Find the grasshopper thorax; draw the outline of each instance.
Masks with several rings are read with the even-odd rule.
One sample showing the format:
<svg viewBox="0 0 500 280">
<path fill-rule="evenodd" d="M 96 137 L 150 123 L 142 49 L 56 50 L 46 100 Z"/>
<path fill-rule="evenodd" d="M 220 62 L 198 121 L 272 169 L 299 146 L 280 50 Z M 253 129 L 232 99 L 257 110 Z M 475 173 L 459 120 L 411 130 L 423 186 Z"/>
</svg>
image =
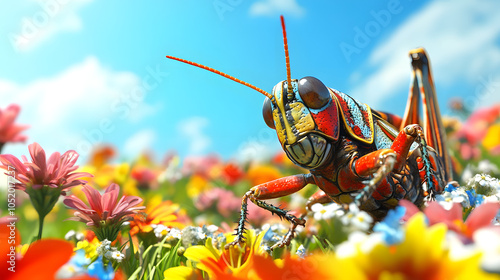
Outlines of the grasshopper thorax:
<svg viewBox="0 0 500 280">
<path fill-rule="evenodd" d="M 299 80 L 295 79 L 290 79 L 291 87 L 289 87 L 288 80 L 278 83 L 274 88 L 272 93 L 273 99 L 266 98 L 263 107 L 263 114 L 266 124 L 270 127 L 276 130 L 280 142 L 287 155 L 294 163 L 308 169 L 316 169 L 324 164 L 332 151 L 332 142 L 338 139 L 338 110 L 331 91 L 319 80 L 313 77 L 305 77 Z"/>
</svg>

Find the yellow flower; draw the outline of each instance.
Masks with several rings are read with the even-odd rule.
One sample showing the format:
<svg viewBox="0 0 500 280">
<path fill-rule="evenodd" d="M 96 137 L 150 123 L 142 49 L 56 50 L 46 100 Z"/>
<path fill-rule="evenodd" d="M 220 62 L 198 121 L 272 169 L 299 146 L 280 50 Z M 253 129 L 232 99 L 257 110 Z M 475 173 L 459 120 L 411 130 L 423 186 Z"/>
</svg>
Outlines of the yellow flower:
<svg viewBox="0 0 500 280">
<path fill-rule="evenodd" d="M 491 126 L 490 126 L 482 142 L 483 146 L 488 150 L 491 150 L 499 146 L 500 146 L 500 124 L 496 124 Z"/>
<path fill-rule="evenodd" d="M 252 275 L 256 274 L 252 269 L 255 254 L 263 254 L 264 250 L 260 246 L 263 237 L 262 233 L 256 236 L 254 230 L 247 230 L 245 242 L 242 246 L 230 246 L 232 248 L 219 250 L 213 246 L 211 238 L 208 238 L 204 246 L 200 245 L 192 246 L 185 251 L 184 256 L 197 268 L 207 273 L 210 279 L 252 279 Z M 165 277 L 174 272 L 178 275 L 182 272 L 186 278 L 176 278 L 179 279 L 185 279 L 190 275 L 186 269 L 176 271 L 177 268 L 172 268 L 165 271 Z M 227 234 L 227 241 L 230 242 L 234 240 L 235 236 Z"/>
<path fill-rule="evenodd" d="M 461 257 L 451 256 L 445 240 L 445 236 L 447 228 L 444 224 L 437 224 L 431 227 L 427 227 L 425 221 L 425 217 L 423 213 L 418 213 L 407 223 L 406 236 L 403 242 L 397 245 L 388 246 L 381 242 L 375 244 L 371 249 L 367 249 L 368 246 L 359 245 L 355 254 L 350 256 L 354 262 L 358 264 L 360 268 L 366 275 L 368 279 L 472 279 L 498 279 L 482 271 L 479 262 L 481 255 L 477 252 Z"/>
<path fill-rule="evenodd" d="M 192 176 L 191 177 L 186 186 L 187 190 L 187 193 L 190 198 L 192 198 L 196 197 L 205 190 L 209 189 L 210 185 L 207 179 L 206 180 L 203 176 L 197 175 L 196 174 Z"/>
<path fill-rule="evenodd" d="M 96 250 L 99 245 L 99 241 L 95 238 L 90 242 L 86 240 L 80 241 L 79 241 L 74 249 L 74 251 L 76 251 L 80 249 L 83 249 L 85 252 L 85 256 L 90 259 L 92 259 L 95 257 L 97 257 L 97 253 Z"/>
<path fill-rule="evenodd" d="M 165 276 L 164 280 L 183 280 L 187 279 L 192 280 L 198 280 L 198 279 L 202 280 L 203 278 L 200 272 L 190 267 L 180 266 L 176 267 L 173 267 L 168 269 L 164 272 L 164 276 Z"/>
</svg>

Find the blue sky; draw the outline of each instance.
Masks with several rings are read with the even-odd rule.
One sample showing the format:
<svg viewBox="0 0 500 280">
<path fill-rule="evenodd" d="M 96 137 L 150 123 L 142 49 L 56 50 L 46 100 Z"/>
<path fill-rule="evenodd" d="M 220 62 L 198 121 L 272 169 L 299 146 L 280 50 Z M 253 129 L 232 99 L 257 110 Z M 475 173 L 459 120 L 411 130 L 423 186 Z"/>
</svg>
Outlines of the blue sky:
<svg viewBox="0 0 500 280">
<path fill-rule="evenodd" d="M 440 0 L 436 1 L 325 1 L 269 0 L 149 1 L 147 5 L 132 1 L 47 0 L 43 1 L 11 1 L 1 4 L 0 47 L 0 95 L 2 108 L 14 102 L 23 106 L 18 122 L 32 125 L 27 132 L 29 143 L 37 141 L 50 152 L 75 149 L 85 158 L 93 144 L 112 143 L 119 148 L 122 157 L 131 158 L 143 150 L 152 150 L 159 156 L 174 149 L 182 156 L 216 153 L 225 157 L 252 158 L 280 149 L 276 134 L 265 125 L 261 113 L 264 97 L 255 91 L 206 71 L 166 59 L 164 55 L 172 55 L 201 63 L 225 72 L 268 91 L 286 76 L 279 14 L 285 15 L 290 51 L 292 77 L 297 78 L 311 75 L 320 79 L 328 86 L 340 90 L 377 109 L 402 114 L 406 103 L 410 74 L 408 50 L 421 46 L 425 47 L 430 55 L 442 112 L 450 113 L 446 106 L 451 97 L 462 96 L 471 110 L 500 101 L 500 16 L 500 2 L 494 0 L 481 2 Z M 3 151 L 17 155 L 28 154 L 25 144 L 7 145 Z"/>
</svg>

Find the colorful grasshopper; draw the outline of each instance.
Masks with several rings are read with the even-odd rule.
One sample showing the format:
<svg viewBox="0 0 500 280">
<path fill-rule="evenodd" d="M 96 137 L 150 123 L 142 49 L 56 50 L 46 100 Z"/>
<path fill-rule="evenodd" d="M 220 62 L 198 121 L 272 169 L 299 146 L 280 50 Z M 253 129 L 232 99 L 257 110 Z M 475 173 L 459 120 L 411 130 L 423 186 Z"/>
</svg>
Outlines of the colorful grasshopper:
<svg viewBox="0 0 500 280">
<path fill-rule="evenodd" d="M 282 241 L 274 245 L 271 249 L 289 244 L 298 225 L 305 226 L 305 219 L 290 214 L 285 210 L 262 201 L 292 194 L 312 183 L 320 188 L 307 202 L 307 208 L 316 203 L 334 202 L 346 205 L 353 202 L 379 220 L 402 199 L 407 199 L 418 205 L 435 194 L 442 192 L 445 183 L 451 179 L 451 166 L 444 141 L 444 134 L 429 64 L 425 51 L 421 48 L 410 51 L 413 69 L 408 104 L 403 118 L 373 110 L 368 106 L 339 91 L 327 87 L 319 80 L 313 77 L 306 77 L 299 80 L 291 79 L 288 49 L 284 21 L 281 16 L 286 60 L 287 80 L 278 83 L 270 94 L 254 86 L 214 69 L 189 61 L 169 56 L 166 57 L 211 71 L 257 90 L 266 96 L 263 107 L 263 116 L 267 125 L 276 131 L 283 149 L 292 162 L 306 169 L 311 173 L 285 177 L 253 187 L 243 196 L 240 219 L 236 231 L 236 240 L 229 246 L 243 242 L 248 200 L 291 222 L 291 228 Z M 420 96 L 424 104 L 422 128 L 419 124 Z"/>
</svg>

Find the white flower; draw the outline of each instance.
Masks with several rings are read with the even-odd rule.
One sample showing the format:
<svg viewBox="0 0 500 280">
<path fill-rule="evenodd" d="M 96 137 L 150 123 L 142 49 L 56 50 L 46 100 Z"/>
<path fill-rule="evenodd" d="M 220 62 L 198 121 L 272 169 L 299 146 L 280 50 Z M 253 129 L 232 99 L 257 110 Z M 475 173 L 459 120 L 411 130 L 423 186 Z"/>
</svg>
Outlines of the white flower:
<svg viewBox="0 0 500 280">
<path fill-rule="evenodd" d="M 353 256 L 357 254 L 359 247 L 362 243 L 364 241 L 368 238 L 367 234 L 363 232 L 356 231 L 349 234 L 348 239 L 348 240 L 343 242 L 337 246 L 335 252 L 337 257 L 342 258 L 348 258 Z"/>
<path fill-rule="evenodd" d="M 473 239 L 476 246 L 483 252 L 482 265 L 483 269 L 494 272 L 500 273 L 500 232 L 494 229 L 490 228 L 481 228 L 483 229 L 476 230 L 473 235 Z"/>
<path fill-rule="evenodd" d="M 111 255 L 112 259 L 116 260 L 117 262 L 121 262 L 125 256 L 121 252 L 117 251 L 113 251 Z"/>
<path fill-rule="evenodd" d="M 359 230 L 366 231 L 368 230 L 373 222 L 373 219 L 367 212 L 359 210 L 359 208 L 353 203 L 352 202 L 349 206 L 349 210 L 346 214 L 341 217 L 341 220 L 344 225 L 350 225 Z"/>
<path fill-rule="evenodd" d="M 121 252 L 117 251 L 115 247 L 113 247 L 112 250 L 107 251 L 104 255 L 105 258 L 109 260 L 116 260 L 117 262 L 121 262 L 125 256 Z"/>
<path fill-rule="evenodd" d="M 306 251 L 305 247 L 301 244 L 298 249 L 297 248 L 296 255 L 300 256 L 298 257 L 300 258 L 304 258 L 306 255 Z"/>
<path fill-rule="evenodd" d="M 470 165 L 467 165 L 462 174 L 462 178 L 461 176 L 462 181 L 467 182 L 473 177 L 473 173 L 472 168 Z"/>
<path fill-rule="evenodd" d="M 69 230 L 71 231 L 68 231 L 64 238 L 66 239 L 64 240 L 70 241 L 74 238 L 76 237 L 76 232 L 73 230 Z"/>
<path fill-rule="evenodd" d="M 463 188 L 459 188 L 450 192 L 444 192 L 443 194 L 437 195 L 436 196 L 436 201 L 447 210 L 451 209 L 454 203 L 459 203 L 461 204 L 463 208 L 467 208 L 471 207 L 469 198 L 467 194 Z"/>
<path fill-rule="evenodd" d="M 76 240 L 81 241 L 83 241 L 85 237 L 83 233 L 79 232 L 77 232 L 75 236 Z"/>
<path fill-rule="evenodd" d="M 476 174 L 475 176 L 468 181 L 467 185 L 470 187 L 475 189 L 476 193 L 488 196 L 496 194 L 500 192 L 500 181 L 496 178 L 489 176 L 491 175 L 485 174 Z"/>
<path fill-rule="evenodd" d="M 172 227 L 167 235 L 167 241 L 178 240 L 180 240 L 182 235 L 182 233 L 179 229 L 173 228 Z"/>
<path fill-rule="evenodd" d="M 490 160 L 483 160 L 479 162 L 478 167 L 479 172 L 484 173 L 491 174 L 495 174 L 500 172 L 497 166 L 489 161 Z"/>
<path fill-rule="evenodd" d="M 212 233 L 216 232 L 219 228 L 215 225 L 210 225 L 206 228 L 208 232 Z"/>
<path fill-rule="evenodd" d="M 123 260 L 124 256 L 121 252 L 118 251 L 116 247 L 111 247 L 111 241 L 110 241 L 106 239 L 101 242 L 101 243 L 97 248 L 96 250 L 97 254 L 104 257 L 109 260 L 117 260 L 115 261 L 120 262 Z"/>
<path fill-rule="evenodd" d="M 351 224 L 356 228 L 365 231 L 369 230 L 370 227 L 373 222 L 373 219 L 367 212 L 361 211 L 357 213 L 356 213 L 354 217 L 351 221 Z"/>
<path fill-rule="evenodd" d="M 312 204 L 311 209 L 315 220 L 328 220 L 336 216 L 341 216 L 344 212 L 342 206 L 336 203 L 331 203 L 327 205 L 323 205 L 319 203 L 317 203 L 313 205 Z"/>
<path fill-rule="evenodd" d="M 157 224 L 159 225 L 154 225 L 154 228 L 152 224 L 152 226 L 154 229 L 154 233 L 157 238 L 160 239 L 164 238 L 169 232 L 170 230 L 170 228 L 161 224 Z"/>
<path fill-rule="evenodd" d="M 96 250 L 97 254 L 101 256 L 105 256 L 106 253 L 111 250 L 111 241 L 110 241 L 106 239 L 101 242 L 101 243 L 97 248 Z"/>
</svg>

